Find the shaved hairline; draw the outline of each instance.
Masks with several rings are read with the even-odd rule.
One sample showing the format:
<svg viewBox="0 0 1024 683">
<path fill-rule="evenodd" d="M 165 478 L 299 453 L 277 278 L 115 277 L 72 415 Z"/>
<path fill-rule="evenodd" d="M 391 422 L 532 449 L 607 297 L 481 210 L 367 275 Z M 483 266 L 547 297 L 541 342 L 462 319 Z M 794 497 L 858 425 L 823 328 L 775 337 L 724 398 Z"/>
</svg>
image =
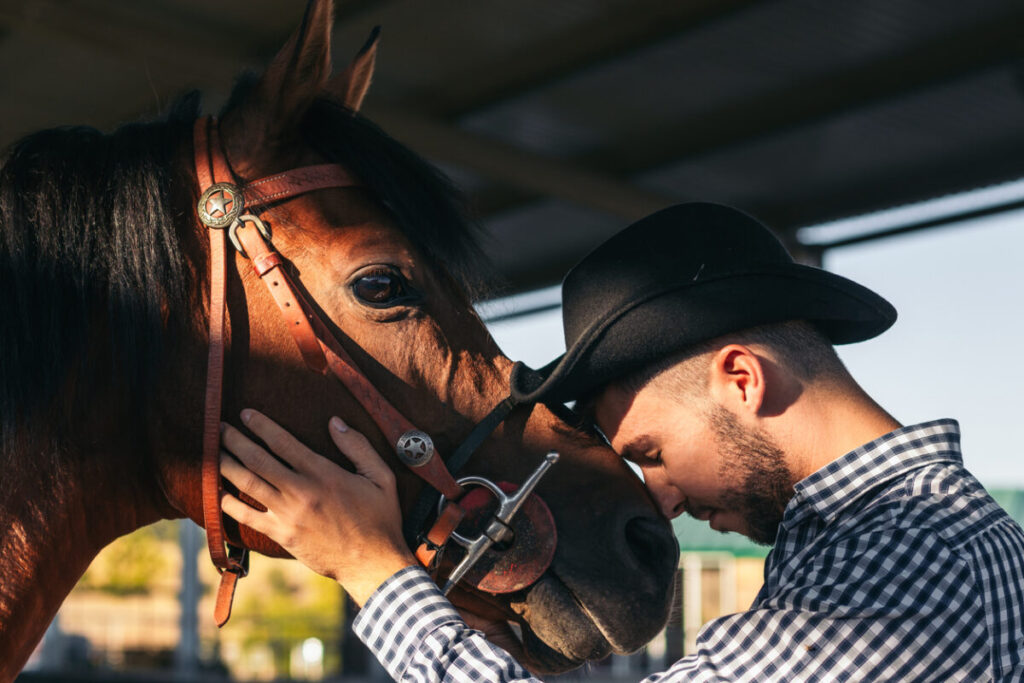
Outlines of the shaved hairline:
<svg viewBox="0 0 1024 683">
<path fill-rule="evenodd" d="M 681 401 L 702 403 L 706 401 L 709 376 L 706 370 L 712 354 L 726 345 L 762 346 L 782 366 L 803 382 L 846 382 L 852 380 L 829 339 L 814 325 L 805 321 L 788 321 L 745 329 L 690 346 L 629 374 L 620 377 L 577 400 L 575 409 L 587 422 L 593 422 L 596 402 L 606 389 L 614 387 L 634 395 L 649 385 L 657 385 L 669 395 Z"/>
</svg>

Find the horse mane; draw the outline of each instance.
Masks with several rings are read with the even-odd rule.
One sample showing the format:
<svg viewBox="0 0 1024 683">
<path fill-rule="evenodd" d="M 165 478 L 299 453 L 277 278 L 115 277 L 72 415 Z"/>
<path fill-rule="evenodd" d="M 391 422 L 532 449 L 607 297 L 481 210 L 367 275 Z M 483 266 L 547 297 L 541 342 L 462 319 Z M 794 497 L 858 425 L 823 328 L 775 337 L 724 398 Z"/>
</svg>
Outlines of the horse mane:
<svg viewBox="0 0 1024 683">
<path fill-rule="evenodd" d="M 0 452 L 9 454 L 19 429 L 38 427 L 57 437 L 69 428 L 74 406 L 88 405 L 99 388 L 122 390 L 129 404 L 145 412 L 160 378 L 166 348 L 179 330 L 167 329 L 191 319 L 195 296 L 190 265 L 181 250 L 181 237 L 193 229 L 191 171 L 183 163 L 201 103 L 198 93 L 179 98 L 162 121 L 127 124 L 108 134 L 86 127 L 66 127 L 36 132 L 13 144 L 0 159 L 0 289 L 4 297 L 4 319 L 0 329 Z M 412 243 L 474 296 L 482 291 L 484 264 L 476 227 L 466 219 L 461 197 L 444 175 L 362 117 L 327 99 L 316 101 L 303 122 L 302 133 L 308 144 L 331 160 L 348 166 L 391 214 Z M 241 79 L 224 111 L 236 106 L 252 86 L 252 79 Z"/>
<path fill-rule="evenodd" d="M 88 405 L 90 391 L 115 379 L 133 394 L 154 380 L 163 349 L 164 319 L 179 319 L 187 305 L 186 264 L 179 250 L 175 225 L 186 219 L 171 199 L 172 188 L 181 175 L 174 165 L 198 107 L 198 97 L 183 98 L 162 122 L 125 125 L 109 135 L 87 127 L 63 127 L 34 133 L 13 144 L 5 153 L 0 171 L 0 289 L 4 297 L 4 323 L 0 328 L 0 426 L 5 446 L 18 427 L 27 428 L 41 411 L 51 412 L 55 397 L 63 390 L 68 405 Z M 57 415 L 49 415 L 57 432 L 64 426 Z M 104 335 L 109 341 L 108 348 L 93 348 Z"/>
</svg>

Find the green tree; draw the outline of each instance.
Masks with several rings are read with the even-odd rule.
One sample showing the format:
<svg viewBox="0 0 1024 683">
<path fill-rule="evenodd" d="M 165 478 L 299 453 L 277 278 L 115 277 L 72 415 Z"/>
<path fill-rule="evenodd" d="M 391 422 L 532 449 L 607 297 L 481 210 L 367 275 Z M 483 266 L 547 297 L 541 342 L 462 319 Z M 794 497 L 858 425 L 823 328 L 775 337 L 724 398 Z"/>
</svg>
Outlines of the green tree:
<svg viewBox="0 0 1024 683">
<path fill-rule="evenodd" d="M 103 550 L 86 572 L 80 583 L 85 587 L 117 595 L 128 595 L 149 594 L 152 590 L 155 578 L 168 567 L 165 552 L 166 542 L 161 540 L 162 530 L 151 526 L 138 530 L 119 539 Z"/>
</svg>

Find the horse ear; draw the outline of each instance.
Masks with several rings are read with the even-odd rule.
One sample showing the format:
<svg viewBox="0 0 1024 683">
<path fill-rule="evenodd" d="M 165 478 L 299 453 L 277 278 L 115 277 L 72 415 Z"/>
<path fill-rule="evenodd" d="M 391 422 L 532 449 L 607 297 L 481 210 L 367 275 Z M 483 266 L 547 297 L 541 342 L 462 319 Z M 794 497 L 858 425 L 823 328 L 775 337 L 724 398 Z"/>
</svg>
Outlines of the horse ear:
<svg viewBox="0 0 1024 683">
<path fill-rule="evenodd" d="M 372 80 L 375 64 L 377 48 L 380 32 L 380 26 L 376 26 L 372 30 L 368 39 L 352 61 L 341 73 L 331 79 L 327 89 L 342 101 L 351 111 L 359 111 Z"/>
<path fill-rule="evenodd" d="M 295 130 L 314 100 L 323 90 L 330 77 L 331 65 L 331 34 L 333 26 L 333 0 L 309 0 L 300 27 L 289 39 L 268 67 L 256 87 L 251 104 L 255 105 L 265 128 L 268 142 L 282 139 Z"/>
</svg>

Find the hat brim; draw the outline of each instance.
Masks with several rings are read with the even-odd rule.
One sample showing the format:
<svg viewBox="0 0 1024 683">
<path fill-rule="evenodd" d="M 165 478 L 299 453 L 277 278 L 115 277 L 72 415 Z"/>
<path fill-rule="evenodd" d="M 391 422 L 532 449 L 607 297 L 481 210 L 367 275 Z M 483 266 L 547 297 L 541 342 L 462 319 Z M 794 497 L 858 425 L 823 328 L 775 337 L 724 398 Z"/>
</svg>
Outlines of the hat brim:
<svg viewBox="0 0 1024 683">
<path fill-rule="evenodd" d="M 726 274 L 643 296 L 618 309 L 616 316 L 594 323 L 565 353 L 537 371 L 518 364 L 512 375 L 512 396 L 522 402 L 564 403 L 588 394 L 615 379 L 691 346 L 729 333 L 762 325 L 801 319 L 815 324 L 834 344 L 846 344 L 873 338 L 888 329 L 896 320 L 896 312 L 890 303 L 865 287 L 827 271 L 794 263 L 734 274 Z"/>
</svg>

